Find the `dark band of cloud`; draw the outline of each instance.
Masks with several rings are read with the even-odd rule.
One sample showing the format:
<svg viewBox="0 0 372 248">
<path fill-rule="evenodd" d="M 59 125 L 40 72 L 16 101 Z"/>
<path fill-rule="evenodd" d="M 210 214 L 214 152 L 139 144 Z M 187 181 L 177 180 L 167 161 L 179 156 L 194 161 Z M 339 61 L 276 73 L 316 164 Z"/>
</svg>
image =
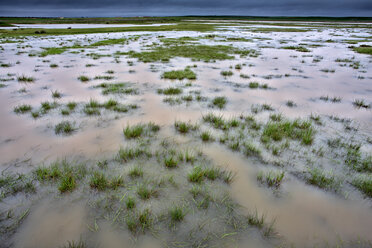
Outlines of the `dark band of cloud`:
<svg viewBox="0 0 372 248">
<path fill-rule="evenodd" d="M 233 1 L 219 0 L 112 0 L 38 0 L 0 0 L 0 15 L 3 16 L 139 16 L 158 15 L 162 16 L 185 15 L 267 15 L 271 16 L 275 15 L 288 16 L 356 16 L 372 16 L 372 0 L 237 0 Z"/>
</svg>

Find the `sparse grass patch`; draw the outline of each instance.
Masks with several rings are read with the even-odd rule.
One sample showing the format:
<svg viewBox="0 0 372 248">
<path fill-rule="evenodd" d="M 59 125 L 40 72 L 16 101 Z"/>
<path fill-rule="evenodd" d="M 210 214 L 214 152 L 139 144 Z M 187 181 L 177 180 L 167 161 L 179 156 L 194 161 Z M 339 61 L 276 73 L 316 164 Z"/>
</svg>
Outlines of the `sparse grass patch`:
<svg viewBox="0 0 372 248">
<path fill-rule="evenodd" d="M 76 102 L 68 102 L 67 105 L 68 109 L 72 111 L 73 110 L 76 108 L 77 104 Z"/>
<path fill-rule="evenodd" d="M 163 89 L 158 89 L 157 92 L 158 94 L 171 95 L 177 95 L 182 93 L 183 92 L 182 89 L 178 88 L 170 87 Z"/>
<path fill-rule="evenodd" d="M 294 50 L 300 52 L 310 52 L 312 51 L 302 46 L 285 46 L 280 48 L 285 49 Z"/>
<path fill-rule="evenodd" d="M 97 172 L 94 172 L 90 179 L 90 180 L 89 184 L 91 188 L 98 189 L 96 190 L 102 191 L 109 187 L 109 181 L 105 175 L 103 173 L 99 172 L 95 171 Z"/>
<path fill-rule="evenodd" d="M 173 156 L 169 156 L 169 157 L 164 158 L 164 165 L 168 168 L 173 168 L 177 167 L 178 163 L 178 162 Z"/>
<path fill-rule="evenodd" d="M 19 76 L 17 78 L 18 82 L 21 82 L 30 83 L 35 81 L 35 78 L 31 77 L 28 77 L 24 75 Z"/>
<path fill-rule="evenodd" d="M 221 71 L 221 73 L 220 74 L 225 77 L 232 76 L 233 74 L 233 72 L 231 71 Z"/>
<path fill-rule="evenodd" d="M 262 171 L 258 173 L 257 178 L 257 179 L 260 183 L 265 184 L 270 187 L 272 187 L 279 188 L 283 180 L 285 174 L 284 171 L 276 171 L 262 172 Z"/>
<path fill-rule="evenodd" d="M 214 128 L 225 130 L 229 127 L 225 120 L 224 120 L 222 115 L 220 115 L 218 116 L 212 113 L 208 113 L 208 114 L 203 116 L 203 121 L 211 124 L 215 127 Z"/>
<path fill-rule="evenodd" d="M 52 97 L 55 98 L 61 98 L 62 96 L 62 94 L 56 90 L 54 91 L 52 91 Z"/>
<path fill-rule="evenodd" d="M 136 167 L 131 168 L 128 174 L 130 174 L 128 175 L 132 178 L 142 177 L 144 173 L 142 168 L 138 166 L 134 166 Z"/>
<path fill-rule="evenodd" d="M 311 145 L 313 141 L 315 132 L 312 127 L 311 122 L 307 121 L 302 121 L 298 119 L 291 121 L 268 122 L 264 128 L 261 137 L 261 141 L 267 141 L 267 138 L 271 139 L 275 141 L 280 141 L 284 138 L 289 138 L 299 140 L 306 145 Z"/>
<path fill-rule="evenodd" d="M 55 132 L 55 134 L 63 134 L 68 135 L 72 133 L 76 129 L 71 122 L 67 121 L 63 121 L 61 122 L 55 126 L 54 130 Z"/>
<path fill-rule="evenodd" d="M 128 210 L 130 210 L 136 207 L 136 201 L 134 197 L 132 196 L 128 196 L 125 200 L 125 206 L 126 206 Z"/>
<path fill-rule="evenodd" d="M 366 45 L 362 45 L 358 47 L 354 47 L 352 48 L 355 52 L 363 54 L 367 54 L 372 55 L 372 46 Z"/>
<path fill-rule="evenodd" d="M 23 114 L 31 111 L 32 109 L 31 105 L 22 104 L 24 105 L 20 105 L 16 107 L 15 107 L 13 111 L 18 114 Z"/>
<path fill-rule="evenodd" d="M 366 103 L 363 99 L 358 99 L 354 100 L 352 104 L 357 108 L 363 108 L 368 109 L 372 106 L 371 105 Z"/>
<path fill-rule="evenodd" d="M 169 79 L 175 79 L 182 80 L 186 78 L 187 79 L 191 80 L 195 80 L 196 79 L 196 75 L 190 68 L 186 68 L 183 70 L 175 70 L 164 72 L 161 76 L 162 78 Z"/>
<path fill-rule="evenodd" d="M 90 81 L 90 78 L 86 76 L 82 75 L 78 77 L 78 81 L 79 80 L 82 82 L 86 82 Z"/>
<path fill-rule="evenodd" d="M 204 143 L 205 142 L 214 141 L 214 138 L 213 137 L 209 131 L 205 131 L 201 133 L 200 136 L 200 137 Z"/>
<path fill-rule="evenodd" d="M 136 158 L 143 157 L 143 156 L 147 157 L 151 157 L 152 155 L 150 151 L 146 148 L 140 147 L 131 148 L 127 147 L 128 148 L 120 148 L 117 157 L 118 160 L 123 162 L 127 162 Z"/>
<path fill-rule="evenodd" d="M 226 97 L 217 97 L 213 98 L 212 102 L 213 106 L 215 106 L 219 108 L 219 109 L 223 109 L 225 106 L 227 102 L 227 101 Z"/>
<path fill-rule="evenodd" d="M 141 137 L 143 135 L 150 135 L 159 131 L 161 127 L 151 122 L 147 124 L 139 124 L 132 126 L 128 126 L 123 130 L 124 136 L 128 139 L 133 139 Z"/>
<path fill-rule="evenodd" d="M 139 94 L 139 93 L 138 89 L 129 87 L 132 85 L 129 83 L 102 83 L 93 87 L 97 88 L 101 88 L 103 89 L 102 92 L 103 95 L 112 94 L 118 94 L 135 95 Z"/>
<path fill-rule="evenodd" d="M 143 184 L 142 184 L 137 187 L 137 193 L 140 197 L 143 200 L 147 200 L 151 198 L 152 197 L 156 196 L 157 192 L 154 188 L 149 188 L 147 185 Z"/>
<path fill-rule="evenodd" d="M 180 121 L 175 121 L 174 125 L 177 131 L 184 134 L 189 132 L 190 130 L 194 131 L 198 129 L 198 126 L 197 125 L 193 125 L 190 123 L 188 123 Z"/>
<path fill-rule="evenodd" d="M 371 198 L 372 198 L 372 178 L 371 176 L 363 175 L 365 176 L 360 176 L 353 179 L 352 184 L 354 186 L 360 190 L 367 196 Z"/>
<path fill-rule="evenodd" d="M 313 168 L 308 170 L 307 174 L 305 177 L 308 184 L 314 185 L 320 188 L 325 189 L 337 191 L 338 187 L 339 187 L 339 183 L 336 179 L 331 173 L 327 174 L 325 172 L 318 168 Z"/>
<path fill-rule="evenodd" d="M 68 175 L 64 175 L 61 180 L 59 185 L 58 190 L 62 193 L 73 191 L 76 187 L 76 182 L 74 176 L 71 174 L 66 174 Z"/>
<path fill-rule="evenodd" d="M 205 173 L 203 169 L 199 166 L 195 166 L 192 171 L 188 174 L 188 179 L 190 182 L 197 183 L 201 183 L 203 181 L 204 177 L 204 173 Z"/>
<path fill-rule="evenodd" d="M 186 214 L 186 213 L 183 207 L 179 206 L 174 206 L 169 209 L 169 214 L 171 218 L 171 220 L 175 222 L 179 222 L 183 220 Z"/>
<path fill-rule="evenodd" d="M 254 156 L 259 157 L 261 154 L 261 150 L 255 145 L 253 143 L 245 142 L 243 146 L 244 148 L 244 150 L 243 151 L 246 156 Z"/>
</svg>

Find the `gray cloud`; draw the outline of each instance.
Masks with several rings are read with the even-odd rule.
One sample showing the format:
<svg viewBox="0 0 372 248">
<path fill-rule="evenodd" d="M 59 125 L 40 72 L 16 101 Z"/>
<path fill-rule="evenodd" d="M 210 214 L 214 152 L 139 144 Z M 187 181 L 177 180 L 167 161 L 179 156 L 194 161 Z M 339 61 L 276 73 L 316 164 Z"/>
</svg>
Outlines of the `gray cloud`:
<svg viewBox="0 0 372 248">
<path fill-rule="evenodd" d="M 106 1 L 98 0 L 0 0 L 0 15 L 5 16 L 127 16 L 150 15 L 262 15 L 305 16 L 309 15 L 330 16 L 372 16 L 372 0 L 236 0 L 232 1 L 220 0 L 104 0 Z"/>
</svg>

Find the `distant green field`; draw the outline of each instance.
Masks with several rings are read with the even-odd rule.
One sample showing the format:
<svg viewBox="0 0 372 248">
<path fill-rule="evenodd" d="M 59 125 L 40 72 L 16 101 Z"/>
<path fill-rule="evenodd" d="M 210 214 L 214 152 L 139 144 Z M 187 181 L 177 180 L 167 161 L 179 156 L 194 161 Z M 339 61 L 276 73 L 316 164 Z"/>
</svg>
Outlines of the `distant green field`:
<svg viewBox="0 0 372 248">
<path fill-rule="evenodd" d="M 58 18 L 36 17 L 0 17 L 0 23 L 2 22 L 14 24 L 74 24 L 72 23 L 81 24 L 137 24 L 160 23 L 167 23 L 194 20 L 198 19 L 209 20 L 216 20 L 220 19 L 229 20 L 263 21 L 297 21 L 320 22 L 372 22 L 372 17 L 275 17 L 253 16 L 175 16 L 171 17 L 113 17 L 91 18 L 93 17 L 85 18 Z"/>
<path fill-rule="evenodd" d="M 26 36 L 33 35 L 37 36 L 54 35 L 67 35 L 78 34 L 99 33 L 122 32 L 147 31 L 200 31 L 198 32 L 213 31 L 216 26 L 209 24 L 197 24 L 191 23 L 189 24 L 178 24 L 174 25 L 154 26 L 143 26 L 127 27 L 123 27 L 97 28 L 75 29 L 39 29 L 29 28 L 25 29 L 5 30 L 0 30 L 0 37 L 5 37 Z"/>
</svg>

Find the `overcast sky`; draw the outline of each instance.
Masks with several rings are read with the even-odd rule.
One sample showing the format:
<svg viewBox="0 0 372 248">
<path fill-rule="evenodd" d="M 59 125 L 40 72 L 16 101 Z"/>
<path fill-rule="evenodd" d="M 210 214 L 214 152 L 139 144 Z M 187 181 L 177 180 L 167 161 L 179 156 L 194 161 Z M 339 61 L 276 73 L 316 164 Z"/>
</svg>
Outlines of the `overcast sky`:
<svg viewBox="0 0 372 248">
<path fill-rule="evenodd" d="M 187 15 L 249 15 L 258 16 L 260 15 L 271 16 L 279 15 L 286 16 L 363 16 L 372 17 L 372 0 L 236 0 L 232 1 L 224 0 L 0 0 L 0 16 L 63 16 L 67 17 L 96 16 L 164 16 Z"/>
</svg>

